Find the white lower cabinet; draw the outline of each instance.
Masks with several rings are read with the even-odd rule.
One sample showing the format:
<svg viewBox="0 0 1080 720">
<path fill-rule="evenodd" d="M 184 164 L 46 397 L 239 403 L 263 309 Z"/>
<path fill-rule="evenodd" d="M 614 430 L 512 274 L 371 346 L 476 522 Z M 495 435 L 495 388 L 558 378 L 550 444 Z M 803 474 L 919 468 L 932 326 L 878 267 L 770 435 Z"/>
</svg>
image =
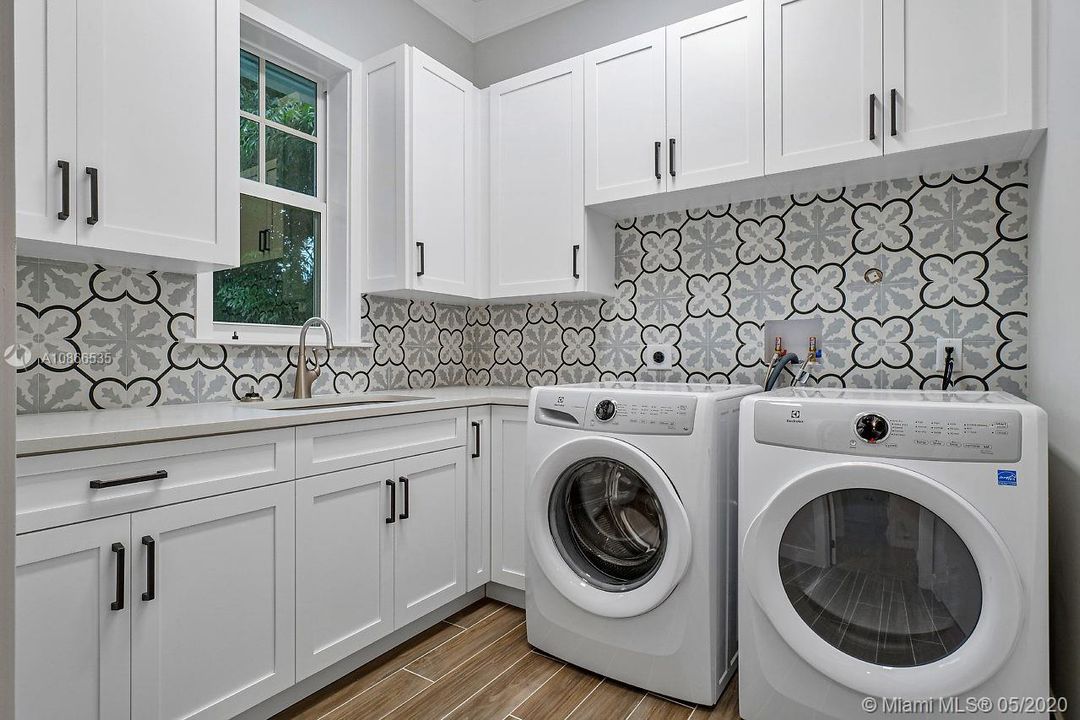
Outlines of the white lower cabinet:
<svg viewBox="0 0 1080 720">
<path fill-rule="evenodd" d="M 39 720 L 43 718 L 81 718 L 87 720 L 112 720 L 129 717 L 130 697 L 130 517 L 125 515 L 18 536 L 16 544 L 15 594 L 16 599 L 15 720 Z"/>
<path fill-rule="evenodd" d="M 491 537 L 491 407 L 485 406 L 469 408 L 468 417 L 470 432 L 467 474 L 468 489 L 467 496 L 467 524 L 468 528 L 467 549 L 467 591 L 471 591 L 486 584 L 490 579 Z"/>
<path fill-rule="evenodd" d="M 136 720 L 225 720 L 294 685 L 294 485 L 286 483 L 144 511 L 131 515 L 132 561 L 131 717 Z"/>
<path fill-rule="evenodd" d="M 492 476 L 491 507 L 491 581 L 522 590 L 525 590 L 525 570 L 526 538 L 524 525 L 526 476 L 525 466 L 528 408 L 496 406 L 492 408 L 491 435 L 491 468 Z"/>
</svg>

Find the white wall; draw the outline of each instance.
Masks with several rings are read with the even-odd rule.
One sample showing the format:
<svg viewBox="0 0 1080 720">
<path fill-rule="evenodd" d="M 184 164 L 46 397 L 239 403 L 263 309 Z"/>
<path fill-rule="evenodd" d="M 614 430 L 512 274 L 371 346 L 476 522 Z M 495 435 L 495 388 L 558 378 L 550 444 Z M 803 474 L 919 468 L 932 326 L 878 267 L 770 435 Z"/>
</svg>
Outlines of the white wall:
<svg viewBox="0 0 1080 720">
<path fill-rule="evenodd" d="M 735 0 L 587 0 L 482 41 L 476 45 L 476 84 L 482 88 L 501 80 L 608 45 L 615 42 L 730 4 Z"/>
<path fill-rule="evenodd" d="M 1080 391 L 1074 373 L 1080 358 L 1080 325 L 1076 320 L 1080 299 L 1080 239 L 1075 197 L 1080 190 L 1080 85 L 1077 80 L 1080 63 L 1080 4 L 1074 0 L 1049 0 L 1048 133 L 1030 163 L 1031 197 L 1030 318 L 1030 398 L 1047 410 L 1050 433 L 1051 626 L 1053 688 L 1056 694 L 1066 696 L 1073 703 L 1080 703 L 1080 474 Z"/>
<path fill-rule="evenodd" d="M 295 0 L 251 0 L 257 5 L 359 60 L 363 60 L 404 43 L 416 47 L 470 80 L 475 76 L 474 51 L 471 43 L 411 0 L 319 0 L 299 2 Z"/>
<path fill-rule="evenodd" d="M 15 383 L 14 369 L 0 361 L 0 718 L 14 717 L 13 681 L 14 663 L 14 460 Z M 15 339 L 14 317 L 15 303 L 14 177 L 13 96 L 13 0 L 0 0 L 0 309 L 0 349 L 8 347 Z"/>
</svg>

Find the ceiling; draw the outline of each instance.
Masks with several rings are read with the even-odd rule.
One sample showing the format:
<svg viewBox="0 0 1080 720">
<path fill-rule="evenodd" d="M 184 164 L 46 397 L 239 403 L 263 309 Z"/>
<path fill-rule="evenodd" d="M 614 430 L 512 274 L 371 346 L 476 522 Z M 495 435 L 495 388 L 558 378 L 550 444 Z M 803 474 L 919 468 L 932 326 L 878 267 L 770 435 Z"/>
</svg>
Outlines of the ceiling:
<svg viewBox="0 0 1080 720">
<path fill-rule="evenodd" d="M 579 0 L 413 0 L 471 42 L 479 41 L 583 1 Z"/>
</svg>

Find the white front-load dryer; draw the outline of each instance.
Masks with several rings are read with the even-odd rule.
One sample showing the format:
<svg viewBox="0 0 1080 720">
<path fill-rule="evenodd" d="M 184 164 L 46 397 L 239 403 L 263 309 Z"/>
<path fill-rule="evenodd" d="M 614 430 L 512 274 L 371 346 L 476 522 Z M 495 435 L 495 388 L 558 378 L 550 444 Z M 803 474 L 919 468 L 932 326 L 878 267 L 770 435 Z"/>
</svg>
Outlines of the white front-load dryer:
<svg viewBox="0 0 1080 720">
<path fill-rule="evenodd" d="M 1046 717 L 1054 702 L 1049 699 L 1047 577 L 1047 444 L 1045 412 L 1005 393 L 959 393 L 825 389 L 787 389 L 746 399 L 743 404 L 740 438 L 740 701 L 743 720 L 847 720 L 900 715 L 938 719 L 974 716 L 999 718 Z"/>
<path fill-rule="evenodd" d="M 733 673 L 735 652 L 737 438 L 740 399 L 760 387 L 627 383 L 598 383 L 533 389 L 529 409 L 525 519 L 527 534 L 526 624 L 531 645 L 584 669 L 657 693 L 696 703 L 714 704 Z"/>
</svg>

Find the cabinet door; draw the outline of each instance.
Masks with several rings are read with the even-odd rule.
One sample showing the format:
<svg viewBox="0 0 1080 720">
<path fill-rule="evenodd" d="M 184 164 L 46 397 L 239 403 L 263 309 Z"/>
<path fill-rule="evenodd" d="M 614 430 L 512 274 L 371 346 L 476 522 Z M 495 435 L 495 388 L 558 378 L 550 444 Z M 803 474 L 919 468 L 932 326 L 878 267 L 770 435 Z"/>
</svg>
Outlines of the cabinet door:
<svg viewBox="0 0 1080 720">
<path fill-rule="evenodd" d="M 467 472 L 468 489 L 467 494 L 467 564 L 468 580 L 466 589 L 470 591 L 490 581 L 491 533 L 491 407 L 475 407 L 468 410 L 470 433 Z"/>
<path fill-rule="evenodd" d="M 764 172 L 764 93 L 762 6 L 760 0 L 746 1 L 667 27 L 667 105 L 669 189 L 686 189 L 758 176 Z"/>
<path fill-rule="evenodd" d="M 581 282 L 585 234 L 583 154 L 583 59 L 579 57 L 497 84 L 490 89 L 491 120 L 491 294 L 501 297 L 575 291 Z"/>
<path fill-rule="evenodd" d="M 1033 129 L 1033 9 L 1031 0 L 885 0 L 884 37 L 884 68 L 887 122 L 886 153 L 926 147 Z M 895 124 L 892 116 L 895 101 Z"/>
<path fill-rule="evenodd" d="M 765 83 L 766 173 L 773 173 L 882 155 L 883 150 L 882 55 L 882 0 L 765 0 Z"/>
<path fill-rule="evenodd" d="M 526 486 L 528 479 L 525 474 L 527 408 L 493 407 L 492 414 L 492 557 L 491 581 L 524 590 L 525 586 L 526 544 L 524 511 Z"/>
<path fill-rule="evenodd" d="M 15 720 L 39 720 L 45 718 L 69 718 L 115 720 L 128 717 L 130 705 L 130 527 L 129 516 L 124 515 L 20 536 L 16 539 L 15 595 L 16 599 Z"/>
<path fill-rule="evenodd" d="M 400 628 L 465 593 L 467 585 L 466 572 L 467 538 L 466 501 L 467 491 L 465 447 L 403 459 L 394 463 L 398 479 L 397 502 L 398 515 L 395 530 L 395 627 Z"/>
<path fill-rule="evenodd" d="M 392 462 L 301 479 L 296 482 L 296 586 L 297 680 L 303 679 L 360 650 L 393 630 L 393 533 L 391 495 L 396 479 Z"/>
<path fill-rule="evenodd" d="M 668 188 L 665 145 L 666 129 L 665 90 L 665 28 L 657 30 L 586 54 L 584 59 L 585 89 L 585 197 L 587 205 L 662 192 Z"/>
<path fill-rule="evenodd" d="M 161 0 L 77 0 L 78 93 L 78 167 L 73 170 L 79 190 L 79 244 L 91 247 L 188 260 L 199 263 L 237 264 L 239 260 L 239 137 L 238 102 L 239 0 L 195 0 L 180 3 Z M 94 180 L 87 170 L 97 171 L 97 207 L 92 206 Z"/>
<path fill-rule="evenodd" d="M 136 720 L 226 720 L 294 684 L 294 489 L 291 483 L 275 485 L 132 514 L 133 565 L 132 670 L 132 717 Z"/>
<path fill-rule="evenodd" d="M 76 0 L 16 0 L 14 7 L 16 228 L 19 239 L 75 244 L 78 210 L 74 190 L 76 186 Z M 68 203 L 64 214 L 65 176 Z M 59 166 L 67 162 L 67 171 Z"/>
<path fill-rule="evenodd" d="M 412 259 L 411 276 L 416 289 L 432 292 L 465 295 L 471 294 L 474 232 L 474 117 L 476 109 L 476 90 L 468 81 L 414 48 L 412 69 L 411 142 L 411 192 L 410 205 L 412 248 L 405 248 Z"/>
</svg>

